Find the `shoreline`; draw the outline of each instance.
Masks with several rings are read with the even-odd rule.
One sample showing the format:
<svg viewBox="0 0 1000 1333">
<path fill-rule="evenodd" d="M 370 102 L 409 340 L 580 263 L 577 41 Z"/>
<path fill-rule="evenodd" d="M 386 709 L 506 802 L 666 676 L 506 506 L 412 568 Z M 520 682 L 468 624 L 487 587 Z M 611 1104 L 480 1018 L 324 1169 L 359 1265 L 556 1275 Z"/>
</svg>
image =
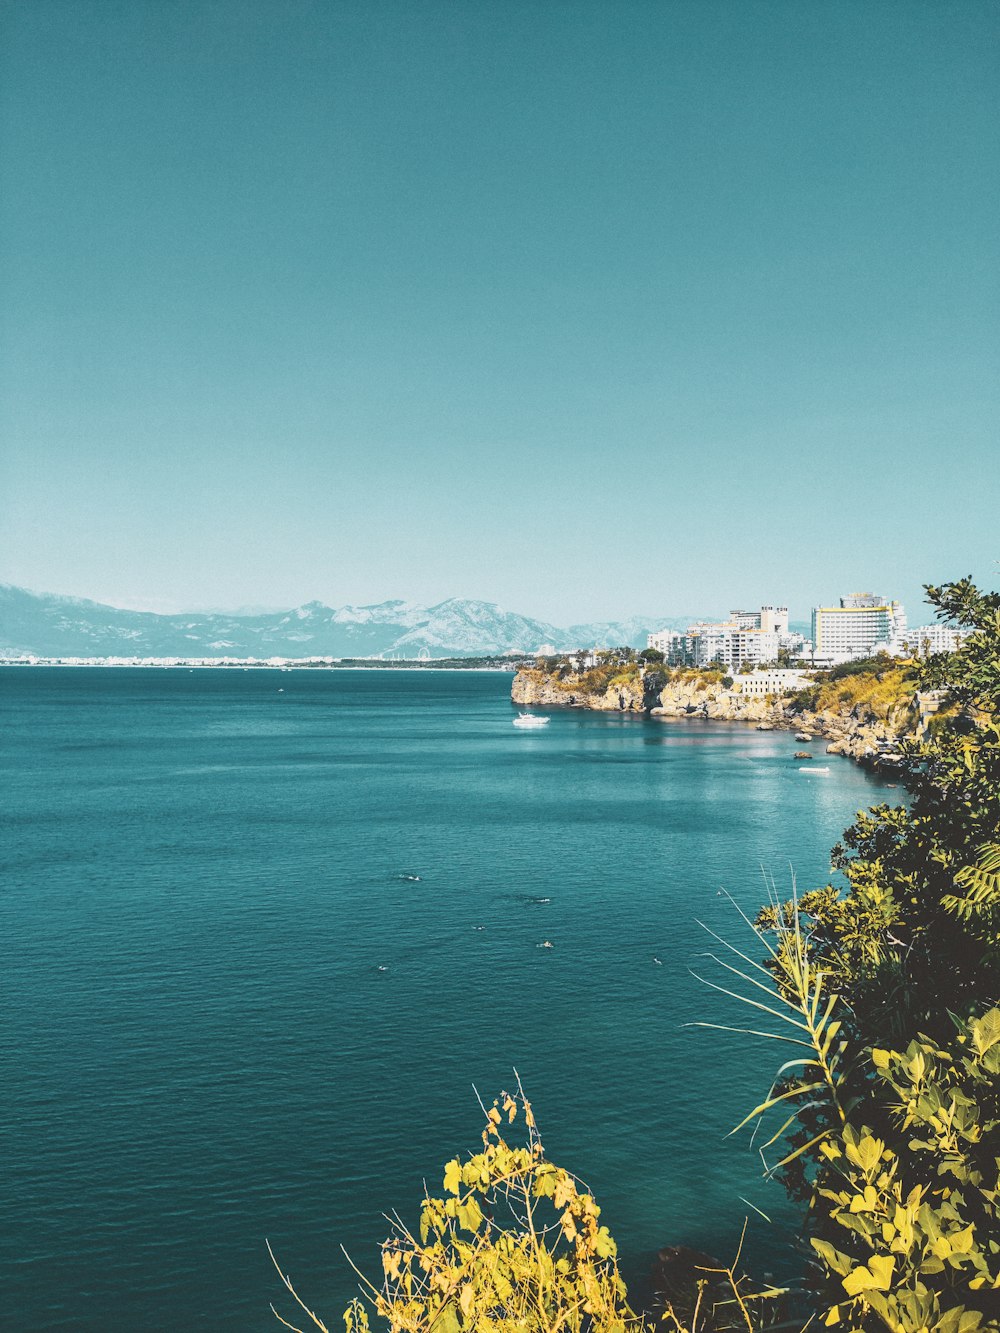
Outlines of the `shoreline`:
<svg viewBox="0 0 1000 1333">
<path fill-rule="evenodd" d="M 863 704 L 817 710 L 795 705 L 794 694 L 745 695 L 699 677 L 668 682 L 658 690 L 646 688 L 644 680 L 607 687 L 603 693 L 574 692 L 555 677 L 530 669 L 519 671 L 512 684 L 512 703 L 523 706 L 628 713 L 655 721 L 701 720 L 743 724 L 760 731 L 778 731 L 803 736 L 804 746 L 823 742 L 823 753 L 846 756 L 872 771 L 890 775 L 902 775 L 908 766 L 899 748 L 903 740 L 918 739 L 925 716 L 917 696 L 881 714 Z"/>
</svg>

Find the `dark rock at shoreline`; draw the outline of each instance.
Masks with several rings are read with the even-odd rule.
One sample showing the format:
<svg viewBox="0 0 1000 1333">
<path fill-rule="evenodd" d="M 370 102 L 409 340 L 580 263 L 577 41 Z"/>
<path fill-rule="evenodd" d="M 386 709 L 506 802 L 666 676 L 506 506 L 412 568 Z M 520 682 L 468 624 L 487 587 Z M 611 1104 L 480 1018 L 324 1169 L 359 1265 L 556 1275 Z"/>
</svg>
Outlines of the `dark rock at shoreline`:
<svg viewBox="0 0 1000 1333">
<path fill-rule="evenodd" d="M 690 1324 L 697 1304 L 699 1312 L 698 1329 L 708 1333 L 732 1327 L 732 1287 L 722 1262 L 704 1252 L 685 1246 L 668 1246 L 659 1250 L 651 1269 L 650 1280 L 654 1295 L 654 1310 L 657 1315 L 664 1314 L 669 1307 L 684 1326 Z"/>
</svg>

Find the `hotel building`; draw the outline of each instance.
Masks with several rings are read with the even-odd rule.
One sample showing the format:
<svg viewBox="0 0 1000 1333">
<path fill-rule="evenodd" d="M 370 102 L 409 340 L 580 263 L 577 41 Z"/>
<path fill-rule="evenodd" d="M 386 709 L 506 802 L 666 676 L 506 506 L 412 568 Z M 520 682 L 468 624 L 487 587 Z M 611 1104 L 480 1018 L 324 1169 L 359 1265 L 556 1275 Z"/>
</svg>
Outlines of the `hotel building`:
<svg viewBox="0 0 1000 1333">
<path fill-rule="evenodd" d="M 812 614 L 812 634 L 814 661 L 832 664 L 868 657 L 880 651 L 888 651 L 891 644 L 905 632 L 906 624 L 904 609 L 899 603 L 871 593 L 856 593 L 840 598 L 839 607 L 814 607 Z"/>
</svg>

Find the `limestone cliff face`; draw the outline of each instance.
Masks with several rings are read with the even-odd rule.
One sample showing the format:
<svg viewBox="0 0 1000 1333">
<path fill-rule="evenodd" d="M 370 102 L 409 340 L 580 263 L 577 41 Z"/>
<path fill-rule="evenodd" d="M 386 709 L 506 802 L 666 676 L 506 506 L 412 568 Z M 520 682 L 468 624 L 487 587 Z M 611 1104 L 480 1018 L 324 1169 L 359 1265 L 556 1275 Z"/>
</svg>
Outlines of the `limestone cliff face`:
<svg viewBox="0 0 1000 1333">
<path fill-rule="evenodd" d="M 715 720 L 740 721 L 777 727 L 787 725 L 785 709 L 770 696 L 746 696 L 734 689 L 725 689 L 721 684 L 692 679 L 669 683 L 660 691 L 657 704 L 650 710 L 652 715 L 666 718 L 703 717 Z"/>
<path fill-rule="evenodd" d="M 816 713 L 805 712 L 795 715 L 795 725 L 814 732 L 828 741 L 826 748 L 828 753 L 843 754 L 858 760 L 869 760 L 907 738 L 912 739 L 918 732 L 919 720 L 916 707 L 904 704 L 890 709 L 883 718 L 862 705 L 843 713 L 827 710 Z"/>
<path fill-rule="evenodd" d="M 658 691 L 637 670 L 630 680 L 613 682 L 590 692 L 585 687 L 586 677 L 560 677 L 535 669 L 519 670 L 512 685 L 512 701 L 519 705 L 575 707 L 603 711 L 646 712 L 652 717 L 664 719 L 703 718 L 711 720 L 743 722 L 763 729 L 793 730 L 827 742 L 826 751 L 869 762 L 917 730 L 918 718 L 915 703 L 900 703 L 880 714 L 864 703 L 842 712 L 828 709 L 815 712 L 795 707 L 790 696 L 746 696 L 737 688 L 725 689 L 721 682 L 694 678 L 671 682 Z"/>
<path fill-rule="evenodd" d="M 711 719 L 754 723 L 761 729 L 795 730 L 828 742 L 826 753 L 843 754 L 858 760 L 870 760 L 905 737 L 914 735 L 917 727 L 917 712 L 911 703 L 900 704 L 881 715 L 863 703 L 843 712 L 827 709 L 816 712 L 797 708 L 788 696 L 745 696 L 736 690 L 726 690 L 719 684 L 685 681 L 668 685 L 661 693 L 659 705 L 651 709 L 651 715 L 669 718 L 700 716 Z"/>
<path fill-rule="evenodd" d="M 583 686 L 575 684 L 572 677 L 564 680 L 535 669 L 523 669 L 514 676 L 511 697 L 513 702 L 522 705 L 574 707 L 600 711 L 645 712 L 656 702 L 655 692 L 646 689 L 642 678 L 636 673 L 633 679 L 608 684 L 599 690 L 588 690 Z"/>
</svg>

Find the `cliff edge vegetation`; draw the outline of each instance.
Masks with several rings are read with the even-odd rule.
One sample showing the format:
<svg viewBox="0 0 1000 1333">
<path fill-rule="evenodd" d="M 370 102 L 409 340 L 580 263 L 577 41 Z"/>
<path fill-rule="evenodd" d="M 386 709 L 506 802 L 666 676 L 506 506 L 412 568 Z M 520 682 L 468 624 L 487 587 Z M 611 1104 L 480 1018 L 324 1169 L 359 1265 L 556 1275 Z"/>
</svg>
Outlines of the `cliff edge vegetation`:
<svg viewBox="0 0 1000 1333">
<path fill-rule="evenodd" d="M 601 711 L 645 712 L 654 705 L 658 688 L 663 682 L 663 674 L 650 673 L 643 662 L 633 656 L 623 653 L 608 655 L 591 666 L 575 665 L 572 658 L 540 659 L 535 667 L 522 668 L 516 673 L 512 686 L 512 701 L 518 704 L 577 707 Z"/>
</svg>

